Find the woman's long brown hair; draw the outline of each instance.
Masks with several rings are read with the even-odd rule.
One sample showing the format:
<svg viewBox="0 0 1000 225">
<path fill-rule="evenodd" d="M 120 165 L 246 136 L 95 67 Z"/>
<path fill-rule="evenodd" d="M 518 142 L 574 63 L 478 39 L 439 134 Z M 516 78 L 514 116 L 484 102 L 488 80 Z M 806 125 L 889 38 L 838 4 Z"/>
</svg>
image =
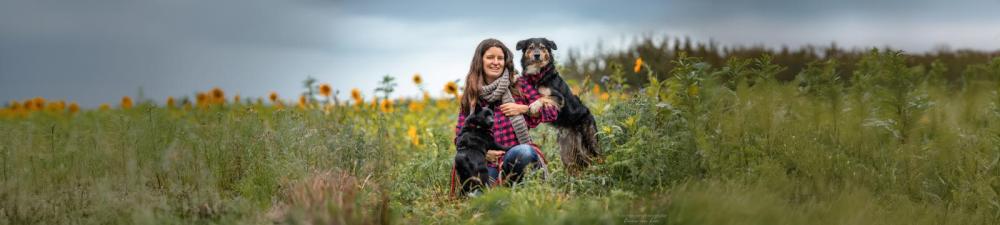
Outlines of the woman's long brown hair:
<svg viewBox="0 0 1000 225">
<path fill-rule="evenodd" d="M 513 62 L 513 53 L 503 43 L 496 39 L 491 38 L 482 41 L 477 47 L 468 72 L 466 78 L 466 82 L 460 104 L 460 112 L 466 114 L 475 107 L 479 99 L 481 88 L 485 83 L 485 72 L 483 66 L 483 56 L 487 50 L 493 47 L 500 47 L 504 53 L 504 59 L 505 63 L 503 72 L 510 72 L 510 78 L 511 80 L 509 88 L 512 95 L 520 96 L 520 92 L 516 85 L 516 80 L 513 79 L 516 72 Z"/>
</svg>

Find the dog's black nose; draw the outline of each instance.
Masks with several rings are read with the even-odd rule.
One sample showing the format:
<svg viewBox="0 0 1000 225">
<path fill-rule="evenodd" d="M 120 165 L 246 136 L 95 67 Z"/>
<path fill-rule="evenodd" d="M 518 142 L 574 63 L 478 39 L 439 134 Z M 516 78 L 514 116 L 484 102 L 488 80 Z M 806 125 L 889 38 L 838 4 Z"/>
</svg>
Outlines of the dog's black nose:
<svg viewBox="0 0 1000 225">
<path fill-rule="evenodd" d="M 540 54 L 534 54 L 533 56 L 535 60 L 540 60 Z"/>
</svg>

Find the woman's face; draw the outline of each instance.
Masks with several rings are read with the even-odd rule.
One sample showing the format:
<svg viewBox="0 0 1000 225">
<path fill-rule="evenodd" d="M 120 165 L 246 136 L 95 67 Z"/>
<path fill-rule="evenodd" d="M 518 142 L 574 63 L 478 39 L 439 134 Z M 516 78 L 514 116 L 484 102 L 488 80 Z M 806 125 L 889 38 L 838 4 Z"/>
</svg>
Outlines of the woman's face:
<svg viewBox="0 0 1000 225">
<path fill-rule="evenodd" d="M 484 53 L 483 57 L 483 65 L 484 71 L 486 75 L 487 81 L 491 81 L 496 79 L 499 77 L 505 66 L 505 57 L 504 53 L 502 49 L 498 47 L 491 47 Z"/>
</svg>

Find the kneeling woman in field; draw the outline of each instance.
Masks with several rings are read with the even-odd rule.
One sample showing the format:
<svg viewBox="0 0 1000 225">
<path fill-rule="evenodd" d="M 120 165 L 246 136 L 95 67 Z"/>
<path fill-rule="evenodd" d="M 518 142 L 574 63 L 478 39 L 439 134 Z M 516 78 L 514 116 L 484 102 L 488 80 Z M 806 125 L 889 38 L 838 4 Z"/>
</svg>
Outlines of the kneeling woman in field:
<svg viewBox="0 0 1000 225">
<path fill-rule="evenodd" d="M 555 121 L 558 111 L 555 107 L 542 108 L 538 113 L 530 114 L 528 105 L 540 98 L 540 93 L 515 71 L 512 52 L 501 42 L 495 39 L 486 39 L 479 44 L 475 51 L 469 71 L 465 79 L 466 83 L 461 99 L 456 132 L 456 141 L 468 115 L 481 107 L 492 109 L 494 121 L 492 129 L 493 136 L 499 145 L 509 147 L 506 151 L 502 149 L 487 149 L 486 157 L 490 179 L 489 184 L 506 183 L 510 184 L 519 182 L 528 166 L 544 167 L 544 159 L 537 145 L 533 144 L 528 131 L 541 123 Z M 452 191 L 454 191 L 456 183 L 463 182 L 455 180 L 454 171 L 452 177 Z"/>
</svg>

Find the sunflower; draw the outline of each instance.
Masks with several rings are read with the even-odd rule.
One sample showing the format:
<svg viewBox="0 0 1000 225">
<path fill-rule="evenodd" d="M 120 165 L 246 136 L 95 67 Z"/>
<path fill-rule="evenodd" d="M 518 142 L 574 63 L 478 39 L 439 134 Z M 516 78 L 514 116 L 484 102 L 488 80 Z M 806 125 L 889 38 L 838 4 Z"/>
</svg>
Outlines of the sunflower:
<svg viewBox="0 0 1000 225">
<path fill-rule="evenodd" d="M 411 112 L 421 112 L 424 110 L 425 106 L 426 103 L 422 102 L 410 102 L 410 105 L 409 103 L 408 107 Z"/>
<path fill-rule="evenodd" d="M 319 85 L 319 90 L 321 95 L 325 97 L 330 97 L 331 95 L 332 90 L 331 86 L 327 83 L 326 83 Z"/>
<path fill-rule="evenodd" d="M 110 110 L 110 105 L 107 103 L 102 103 L 99 108 L 102 111 L 106 111 Z"/>
<path fill-rule="evenodd" d="M 65 110 L 65 106 L 66 106 L 65 102 L 63 100 L 59 100 L 61 101 L 52 102 L 48 104 L 48 109 L 52 111 L 61 111 Z"/>
<path fill-rule="evenodd" d="M 208 99 L 208 95 L 207 94 L 202 92 L 198 92 L 196 95 L 196 104 L 200 106 L 206 104 L 207 104 Z"/>
<path fill-rule="evenodd" d="M 308 103 L 307 100 L 306 95 L 302 94 L 304 95 L 300 95 L 299 99 L 298 104 L 299 109 L 304 109 L 306 108 Z"/>
<path fill-rule="evenodd" d="M 419 86 L 420 85 L 422 84 L 422 78 L 420 74 L 421 73 L 415 73 L 412 78 L 414 83 Z"/>
<path fill-rule="evenodd" d="M 223 90 L 218 87 L 214 87 L 211 91 L 212 98 L 212 102 L 214 103 L 221 104 L 225 102 L 225 96 Z"/>
<path fill-rule="evenodd" d="M 458 88 L 456 83 L 452 81 L 451 81 L 447 83 L 446 84 L 444 87 L 444 91 L 449 94 L 458 96 L 457 95 L 458 93 Z"/>
<path fill-rule="evenodd" d="M 635 62 L 635 64 L 633 70 L 636 73 L 640 72 L 643 61 L 641 57 L 638 57 Z"/>
<path fill-rule="evenodd" d="M 69 105 L 68 109 L 70 113 L 76 113 L 80 110 L 79 105 L 75 102 L 71 102 Z"/>
<path fill-rule="evenodd" d="M 121 108 L 124 109 L 129 109 L 133 106 L 133 102 L 131 98 L 128 96 L 123 96 L 121 100 Z"/>
<path fill-rule="evenodd" d="M 174 108 L 176 103 L 174 98 L 172 96 L 168 96 L 166 103 L 168 108 Z"/>
<path fill-rule="evenodd" d="M 380 110 L 385 113 L 388 113 L 393 111 L 393 106 L 392 101 L 388 99 L 384 99 L 383 101 L 382 99 L 380 106 Z"/>
<path fill-rule="evenodd" d="M 35 106 L 33 99 L 28 99 L 23 102 L 23 107 L 26 111 L 30 112 L 34 110 L 34 106 Z"/>
<path fill-rule="evenodd" d="M 237 104 L 240 102 L 241 98 L 242 97 L 238 94 L 234 95 L 234 102 L 232 103 Z"/>
<path fill-rule="evenodd" d="M 8 108 L 12 110 L 16 110 L 20 108 L 20 106 L 21 106 L 19 102 L 15 100 L 13 100 L 9 103 Z"/>
<path fill-rule="evenodd" d="M 272 103 L 273 103 L 277 102 L 279 97 L 277 93 L 273 91 L 269 93 L 269 98 Z"/>
<path fill-rule="evenodd" d="M 31 107 L 35 110 L 40 110 L 44 109 L 44 108 L 46 101 L 44 98 L 40 97 L 35 97 L 32 101 L 33 107 Z"/>
<path fill-rule="evenodd" d="M 357 88 L 353 88 L 351 91 L 351 98 L 359 105 L 361 105 L 363 102 L 363 98 L 361 94 L 361 91 Z"/>
</svg>

